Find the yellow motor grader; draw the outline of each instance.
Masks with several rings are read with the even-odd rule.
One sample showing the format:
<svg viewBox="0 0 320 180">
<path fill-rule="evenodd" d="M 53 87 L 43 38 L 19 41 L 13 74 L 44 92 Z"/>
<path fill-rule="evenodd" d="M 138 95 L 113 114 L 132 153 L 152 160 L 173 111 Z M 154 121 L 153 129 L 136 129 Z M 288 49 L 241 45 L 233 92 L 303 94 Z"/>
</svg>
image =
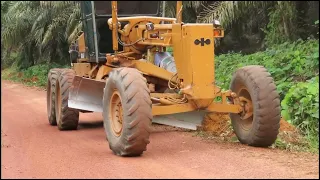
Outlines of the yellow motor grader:
<svg viewBox="0 0 320 180">
<path fill-rule="evenodd" d="M 48 119 L 51 125 L 57 125 L 59 130 L 77 130 L 79 119 L 79 113 L 102 112 L 105 131 L 110 149 L 118 156 L 139 156 L 146 150 L 149 140 L 151 122 L 196 130 L 200 126 L 205 114 L 214 112 L 225 113 L 230 113 L 233 128 L 240 142 L 252 146 L 266 147 L 274 143 L 278 135 L 280 116 L 280 101 L 273 79 L 264 67 L 255 65 L 248 66 L 238 69 L 233 75 L 229 90 L 223 91 L 215 83 L 214 43 L 216 38 L 224 37 L 224 30 L 216 19 L 211 23 L 182 23 L 182 1 L 177 1 L 176 12 L 176 18 L 160 17 L 160 1 L 81 1 L 81 8 L 83 29 L 76 41 L 69 48 L 72 69 L 51 69 L 48 75 L 47 98 Z M 169 46 L 173 49 L 173 55 L 166 51 Z M 220 97 L 220 101 L 215 100 Z"/>
</svg>

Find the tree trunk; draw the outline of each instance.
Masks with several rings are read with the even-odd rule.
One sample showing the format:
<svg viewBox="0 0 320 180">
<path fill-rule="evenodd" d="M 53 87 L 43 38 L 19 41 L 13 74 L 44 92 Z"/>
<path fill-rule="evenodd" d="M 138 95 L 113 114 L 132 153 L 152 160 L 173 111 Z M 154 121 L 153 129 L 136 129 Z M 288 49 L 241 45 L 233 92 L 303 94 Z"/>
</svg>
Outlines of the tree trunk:
<svg viewBox="0 0 320 180">
<path fill-rule="evenodd" d="M 290 38 L 288 27 L 284 16 L 282 17 L 284 30 L 285 36 L 285 38 L 286 36 L 289 40 Z"/>
</svg>

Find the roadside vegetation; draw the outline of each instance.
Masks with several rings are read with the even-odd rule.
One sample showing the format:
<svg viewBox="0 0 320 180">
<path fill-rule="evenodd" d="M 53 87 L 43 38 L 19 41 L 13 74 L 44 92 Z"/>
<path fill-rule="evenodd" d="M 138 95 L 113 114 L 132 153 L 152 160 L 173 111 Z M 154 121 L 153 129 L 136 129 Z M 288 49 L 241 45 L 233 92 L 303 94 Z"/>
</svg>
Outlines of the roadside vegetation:
<svg viewBox="0 0 320 180">
<path fill-rule="evenodd" d="M 313 1 L 241 1 L 237 2 L 231 1 L 183 1 L 183 16 L 184 22 L 210 22 L 214 19 L 219 19 L 225 30 L 225 38 L 215 41 L 215 62 L 216 70 L 215 74 L 218 85 L 224 89 L 228 89 L 232 74 L 237 68 L 247 65 L 262 65 L 266 67 L 274 79 L 281 99 L 282 117 L 285 122 L 295 127 L 295 131 L 281 131 L 274 147 L 293 150 L 306 150 L 318 153 L 319 139 L 319 31 L 319 2 Z M 55 67 L 70 67 L 68 49 L 70 43 L 75 40 L 82 27 L 80 16 L 79 3 L 72 1 L 1 1 L 1 78 L 24 83 L 28 85 L 46 87 L 48 70 Z M 230 134 L 230 141 L 238 141 L 232 135 L 232 129 L 229 122 L 219 129 L 220 134 L 215 136 Z M 166 16 L 175 17 L 175 2 L 166 2 Z M 197 134 L 204 136 L 202 131 Z"/>
<path fill-rule="evenodd" d="M 286 137 L 291 135 L 295 142 L 300 145 L 302 149 L 308 148 L 312 151 L 317 151 L 319 146 L 319 40 L 310 40 L 305 41 L 299 40 L 293 43 L 285 43 L 273 46 L 263 51 L 248 55 L 243 55 L 239 53 L 232 53 L 220 55 L 215 58 L 216 78 L 217 84 L 224 89 L 228 89 L 233 72 L 238 68 L 248 65 L 262 65 L 266 67 L 274 79 L 280 96 L 282 111 L 281 113 L 284 120 L 298 128 L 300 134 L 304 136 L 304 138 L 290 132 L 285 133 L 281 132 L 279 138 L 276 143 L 276 146 L 283 148 L 298 149 L 298 147 L 292 144 L 293 139 L 286 141 Z"/>
</svg>

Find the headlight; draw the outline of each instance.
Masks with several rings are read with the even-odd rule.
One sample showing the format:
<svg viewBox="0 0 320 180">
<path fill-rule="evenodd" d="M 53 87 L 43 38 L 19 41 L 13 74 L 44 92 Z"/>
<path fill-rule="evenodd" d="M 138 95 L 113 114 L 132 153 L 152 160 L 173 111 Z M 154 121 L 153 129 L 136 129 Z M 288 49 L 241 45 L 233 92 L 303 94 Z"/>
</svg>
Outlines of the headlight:
<svg viewBox="0 0 320 180">
<path fill-rule="evenodd" d="M 146 25 L 146 29 L 149 31 L 154 30 L 154 24 L 152 23 L 147 23 Z"/>
</svg>

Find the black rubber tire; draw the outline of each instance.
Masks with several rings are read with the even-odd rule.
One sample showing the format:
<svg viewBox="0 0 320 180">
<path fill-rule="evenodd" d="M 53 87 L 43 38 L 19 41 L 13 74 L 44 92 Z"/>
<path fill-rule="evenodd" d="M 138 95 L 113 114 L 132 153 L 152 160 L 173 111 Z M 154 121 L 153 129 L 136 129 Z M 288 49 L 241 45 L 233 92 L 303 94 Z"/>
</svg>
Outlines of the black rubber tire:
<svg viewBox="0 0 320 180">
<path fill-rule="evenodd" d="M 139 71 L 133 68 L 118 68 L 111 71 L 108 78 L 104 89 L 103 102 L 103 112 L 104 126 L 108 142 L 109 140 L 109 146 L 113 153 L 119 156 L 139 156 L 145 151 L 147 146 L 149 143 L 150 129 L 152 122 L 152 104 L 150 96 L 150 91 L 147 86 L 146 80 Z M 118 137 L 113 133 L 111 121 L 109 118 L 109 110 L 111 98 L 115 88 L 120 95 L 123 112 L 122 132 Z"/>
<path fill-rule="evenodd" d="M 61 73 L 62 69 L 56 68 L 52 69 L 50 69 L 49 73 L 48 71 L 47 86 L 47 112 L 49 123 L 49 124 L 53 126 L 57 125 L 55 111 L 55 98 L 56 82 L 59 77 Z"/>
<path fill-rule="evenodd" d="M 246 121 L 240 119 L 240 114 L 230 114 L 230 116 L 235 133 L 241 143 L 246 144 L 252 146 L 262 147 L 266 147 L 272 145 L 275 141 L 279 132 L 280 124 L 280 102 L 279 95 L 276 89 L 276 86 L 273 79 L 270 74 L 263 66 L 251 65 L 253 66 L 248 66 L 238 69 L 232 78 L 230 88 L 231 90 L 241 96 L 240 91 L 244 86 L 251 97 L 253 108 L 252 124 L 251 124 L 250 128 L 244 129 L 244 122 Z M 243 95 L 244 97 L 249 95 Z"/>
<path fill-rule="evenodd" d="M 78 126 L 79 118 L 79 111 L 75 109 L 69 108 L 68 105 L 69 89 L 72 84 L 75 74 L 75 72 L 71 69 L 64 69 L 59 77 L 56 86 L 56 94 L 57 92 L 55 103 L 56 113 L 58 129 L 61 130 L 76 130 Z M 61 107 L 60 109 L 58 105 L 59 103 L 59 97 L 61 97 Z"/>
</svg>

